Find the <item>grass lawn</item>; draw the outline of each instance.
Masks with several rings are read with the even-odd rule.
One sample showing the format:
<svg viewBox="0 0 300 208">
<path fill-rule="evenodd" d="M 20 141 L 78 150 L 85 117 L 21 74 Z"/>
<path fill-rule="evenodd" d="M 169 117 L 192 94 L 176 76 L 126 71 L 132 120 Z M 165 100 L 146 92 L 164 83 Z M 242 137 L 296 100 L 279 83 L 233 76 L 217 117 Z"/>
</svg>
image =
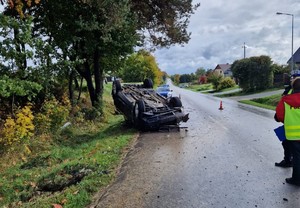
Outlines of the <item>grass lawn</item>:
<svg viewBox="0 0 300 208">
<path fill-rule="evenodd" d="M 229 88 L 225 88 L 227 89 L 220 90 L 220 92 L 225 92 L 237 89 L 239 89 L 239 87 L 237 84 L 236 86 Z"/>
<path fill-rule="evenodd" d="M 214 93 L 216 92 L 213 88 L 213 85 L 209 83 L 207 84 L 194 84 L 190 85 L 187 87 L 185 88 L 196 92 L 201 92 L 206 94 L 210 93 Z M 240 86 L 234 86 L 236 87 L 228 88 L 224 89 L 217 92 L 224 92 L 230 91 L 236 89 L 240 88 L 238 87 Z"/>
<path fill-rule="evenodd" d="M 279 101 L 282 96 L 281 94 L 277 94 L 275 95 L 274 95 L 262 98 L 253 99 L 249 100 L 245 100 L 239 101 L 239 102 L 251 105 L 272 110 L 276 110 L 275 109 Z"/>
<path fill-rule="evenodd" d="M 128 146 L 137 136 L 137 131 L 133 129 L 128 129 L 123 126 L 123 115 L 114 115 L 114 105 L 110 94 L 111 90 L 111 84 L 108 84 L 105 89 L 105 117 L 95 121 L 86 121 L 79 125 L 74 124 L 59 132 L 53 138 L 49 138 L 46 134 L 43 138 L 35 138 L 34 145 L 30 146 L 32 152 L 27 155 L 18 155 L 17 149 L 0 157 L 0 207 L 19 207 L 42 208 L 48 208 L 58 204 L 66 208 L 81 208 L 86 206 L 91 203 L 92 197 L 102 188 L 107 186 L 112 181 L 116 174 L 116 170 L 121 161 Z"/>
<path fill-rule="evenodd" d="M 213 88 L 212 84 L 200 84 L 202 85 L 195 84 L 191 84 L 193 85 L 189 85 L 189 86 L 185 88 L 196 92 L 199 92 L 208 90 L 212 90 Z"/>
<path fill-rule="evenodd" d="M 281 94 L 276 94 L 278 95 L 273 95 L 268 97 L 246 100 L 239 101 L 239 102 L 250 105 L 272 110 L 275 110 L 276 106 L 279 101 L 281 97 Z M 195 84 L 185 88 L 196 92 L 209 93 L 214 93 L 214 92 L 212 84 L 203 84 L 201 85 Z M 253 94 L 253 92 L 248 92 L 246 93 L 241 91 L 237 91 L 237 92 L 221 94 L 220 95 L 216 95 L 214 96 L 221 97 L 225 97 L 240 96 Z M 240 89 L 238 88 L 240 87 L 236 86 L 235 87 L 224 89 L 218 92 L 227 92 L 236 89 Z M 257 92 L 254 93 L 258 93 L 265 92 L 282 89 L 280 88 L 271 88 L 273 89 L 268 89 L 263 91 Z"/>
<path fill-rule="evenodd" d="M 282 88 L 270 88 L 272 89 L 267 89 L 262 91 L 250 92 L 245 92 L 241 91 L 230 93 L 223 94 L 219 95 L 215 95 L 218 97 L 230 97 L 237 96 L 250 95 L 255 93 L 259 93 L 271 91 L 278 90 L 282 89 L 282 93 L 284 89 Z"/>
<path fill-rule="evenodd" d="M 236 86 L 229 88 L 223 89 L 219 91 L 216 91 L 213 89 L 209 91 L 203 92 L 206 93 L 218 93 L 227 92 L 237 89 L 239 89 L 239 87 L 237 84 Z M 240 93 L 240 91 L 236 92 L 223 94 L 217 95 L 216 95 L 217 97 L 234 96 L 236 94 Z"/>
</svg>

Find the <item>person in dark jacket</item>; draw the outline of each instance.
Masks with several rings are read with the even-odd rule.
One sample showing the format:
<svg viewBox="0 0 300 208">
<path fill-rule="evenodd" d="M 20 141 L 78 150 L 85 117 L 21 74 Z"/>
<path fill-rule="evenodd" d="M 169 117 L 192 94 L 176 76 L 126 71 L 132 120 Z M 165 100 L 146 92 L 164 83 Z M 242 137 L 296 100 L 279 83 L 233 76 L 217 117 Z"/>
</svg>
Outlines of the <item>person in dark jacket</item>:
<svg viewBox="0 0 300 208">
<path fill-rule="evenodd" d="M 295 185 L 300 186 L 300 77 L 296 77 L 291 83 L 292 89 L 292 93 L 282 97 L 277 106 L 276 109 L 275 119 L 276 121 L 284 123 L 285 136 L 291 148 L 293 157 L 293 161 L 292 163 L 293 169 L 292 178 L 286 178 L 287 183 Z"/>
<path fill-rule="evenodd" d="M 292 167 L 292 151 L 290 146 L 290 142 L 288 140 L 284 140 L 283 142 L 282 140 L 282 144 L 284 152 L 284 157 L 282 161 L 280 162 L 275 162 L 275 166 L 280 167 L 287 168 Z M 297 76 L 292 76 L 290 81 L 288 85 L 285 88 L 284 93 L 283 91 L 282 96 L 284 96 L 292 93 L 292 88 L 291 83 L 296 77 Z M 276 113 L 274 117 L 277 122 L 279 122 L 276 117 Z"/>
</svg>

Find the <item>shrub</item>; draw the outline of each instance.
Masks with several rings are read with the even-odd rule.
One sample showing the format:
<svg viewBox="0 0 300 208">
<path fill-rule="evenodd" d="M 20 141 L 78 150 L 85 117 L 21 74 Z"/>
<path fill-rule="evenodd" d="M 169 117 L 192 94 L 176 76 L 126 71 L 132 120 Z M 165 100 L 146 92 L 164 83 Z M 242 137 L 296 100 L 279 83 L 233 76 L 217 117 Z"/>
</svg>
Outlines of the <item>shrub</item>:
<svg viewBox="0 0 300 208">
<path fill-rule="evenodd" d="M 41 134 L 45 133 L 50 132 L 51 123 L 51 119 L 45 114 L 41 113 L 37 113 L 35 117 L 34 121 L 36 128 L 36 134 L 40 135 Z"/>
<path fill-rule="evenodd" d="M 208 82 L 212 83 L 214 89 L 217 91 L 219 90 L 218 87 L 223 77 L 220 75 L 213 73 L 208 77 Z"/>
<path fill-rule="evenodd" d="M 48 101 L 47 102 L 46 100 L 42 108 L 42 112 L 37 114 L 35 121 L 36 126 L 38 134 L 50 132 L 54 132 L 66 122 L 68 117 L 69 117 L 69 112 L 70 106 L 68 102 L 63 104 L 54 99 Z"/>
<path fill-rule="evenodd" d="M 4 145 L 8 146 L 12 146 L 20 143 L 24 144 L 28 142 L 30 138 L 34 135 L 33 130 L 34 132 L 34 126 L 33 121 L 34 117 L 32 113 L 31 108 L 30 106 L 26 106 L 23 108 L 18 110 L 16 114 L 15 118 L 9 117 L 5 120 L 3 131 L 3 136 L 0 140 Z"/>
<path fill-rule="evenodd" d="M 100 117 L 101 115 L 101 113 L 97 108 L 93 107 L 91 108 L 84 108 L 81 110 L 84 115 L 84 118 L 87 120 L 95 120 L 95 119 Z"/>
<path fill-rule="evenodd" d="M 222 79 L 221 80 L 218 86 L 218 90 L 226 89 L 227 88 L 233 87 L 237 84 L 235 82 L 232 78 L 228 77 L 226 77 Z"/>
<path fill-rule="evenodd" d="M 206 84 L 207 82 L 207 76 L 203 75 L 199 78 L 199 81 L 198 79 L 199 84 Z"/>
</svg>

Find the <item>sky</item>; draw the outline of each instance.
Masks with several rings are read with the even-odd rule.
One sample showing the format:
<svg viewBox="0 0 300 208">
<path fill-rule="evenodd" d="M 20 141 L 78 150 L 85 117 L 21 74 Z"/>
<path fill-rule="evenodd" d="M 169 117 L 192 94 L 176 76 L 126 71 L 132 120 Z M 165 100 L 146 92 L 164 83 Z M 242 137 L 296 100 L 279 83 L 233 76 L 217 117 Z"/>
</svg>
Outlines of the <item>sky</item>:
<svg viewBox="0 0 300 208">
<path fill-rule="evenodd" d="M 300 1 L 296 0 L 270 0 L 272 1 L 261 0 L 193 0 L 193 4 L 201 3 L 201 5 L 191 17 L 188 31 L 192 33 L 190 41 L 182 47 L 178 45 L 172 46 L 170 48 L 158 49 L 153 53 L 160 69 L 166 72 L 170 75 L 179 74 L 187 74 L 194 73 L 198 68 L 213 69 L 219 64 L 233 63 L 236 60 L 244 58 L 244 42 L 245 44 L 245 57 L 259 56 L 264 55 L 270 56 L 273 62 L 281 65 L 285 64 L 291 56 L 292 50 L 292 40 L 293 38 L 293 53 L 300 47 Z M 276 12 L 288 13 L 294 15 L 294 26 L 292 30 L 292 16 L 284 15 L 276 15 Z M 292 38 L 292 31 L 294 35 Z"/>
</svg>

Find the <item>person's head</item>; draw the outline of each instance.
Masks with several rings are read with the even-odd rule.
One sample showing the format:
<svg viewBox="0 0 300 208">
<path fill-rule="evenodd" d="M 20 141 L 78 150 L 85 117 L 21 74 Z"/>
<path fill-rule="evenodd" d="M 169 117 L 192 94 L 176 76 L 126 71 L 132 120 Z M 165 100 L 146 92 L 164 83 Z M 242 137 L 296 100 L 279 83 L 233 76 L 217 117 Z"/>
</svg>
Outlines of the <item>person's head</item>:
<svg viewBox="0 0 300 208">
<path fill-rule="evenodd" d="M 295 77 L 297 78 L 293 79 L 291 84 L 294 92 L 300 92 L 300 77 Z"/>
</svg>

